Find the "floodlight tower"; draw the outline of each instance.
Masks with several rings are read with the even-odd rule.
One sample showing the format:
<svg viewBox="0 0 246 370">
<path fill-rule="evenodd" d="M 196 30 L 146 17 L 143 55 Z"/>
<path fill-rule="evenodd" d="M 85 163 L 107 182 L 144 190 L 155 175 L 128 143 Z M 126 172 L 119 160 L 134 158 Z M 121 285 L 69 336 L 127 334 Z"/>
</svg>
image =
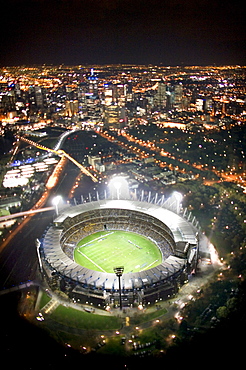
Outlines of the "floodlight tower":
<svg viewBox="0 0 246 370">
<path fill-rule="evenodd" d="M 52 203 L 55 207 L 56 213 L 57 217 L 59 213 L 58 206 L 59 202 L 63 199 L 62 198 L 59 194 L 58 197 L 57 195 L 54 199 L 53 197 Z"/>
<path fill-rule="evenodd" d="M 115 181 L 114 184 L 115 190 L 116 188 L 117 196 L 117 200 L 119 200 L 120 189 L 121 187 L 121 182 L 119 181 Z"/>
<path fill-rule="evenodd" d="M 173 194 L 174 197 L 176 202 L 176 213 L 179 214 L 180 212 L 181 204 L 183 197 L 181 193 L 175 191 Z"/>
<path fill-rule="evenodd" d="M 124 270 L 124 267 L 122 266 L 118 267 L 115 267 L 114 270 L 115 273 L 118 278 L 119 286 L 119 294 L 120 306 L 120 310 L 122 310 L 122 303 L 121 288 L 121 278 L 123 274 Z"/>
<path fill-rule="evenodd" d="M 109 186 L 111 190 L 112 197 L 115 199 L 115 192 L 116 194 L 116 199 L 119 200 L 120 198 L 120 192 L 122 185 L 122 178 L 117 176 L 112 178 L 109 183 Z"/>
<path fill-rule="evenodd" d="M 125 177 L 123 176 L 113 176 L 109 182 L 109 187 L 112 198 L 113 199 L 118 199 L 116 200 L 123 199 L 130 199 L 129 188 L 128 183 Z"/>
</svg>

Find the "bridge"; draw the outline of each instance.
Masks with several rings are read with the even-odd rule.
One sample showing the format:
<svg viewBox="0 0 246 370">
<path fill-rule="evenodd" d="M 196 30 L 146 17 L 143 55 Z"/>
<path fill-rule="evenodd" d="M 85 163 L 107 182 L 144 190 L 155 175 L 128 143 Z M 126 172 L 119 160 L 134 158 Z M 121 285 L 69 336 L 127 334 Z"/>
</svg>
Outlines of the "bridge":
<svg viewBox="0 0 246 370">
<path fill-rule="evenodd" d="M 0 290 L 0 296 L 6 294 L 17 291 L 21 289 L 23 289 L 27 288 L 31 286 L 38 285 L 36 282 L 32 281 L 26 281 L 28 282 L 21 283 L 12 287 Z"/>
<path fill-rule="evenodd" d="M 42 212 L 50 211 L 55 209 L 54 205 L 49 207 L 46 207 L 37 209 L 33 209 L 26 211 L 16 213 L 8 215 L 2 216 L 0 218 L 0 222 L 5 221 L 16 218 L 30 215 Z"/>
<path fill-rule="evenodd" d="M 57 150 L 48 148 L 40 144 L 26 138 L 16 135 L 16 137 L 20 140 L 24 141 L 30 145 L 42 150 L 46 151 L 51 152 L 61 157 L 65 157 L 71 161 L 73 163 L 79 168 L 80 168 L 81 172 L 90 177 L 93 181 L 94 182 L 98 182 L 97 178 L 93 175 L 82 165 L 67 153 L 63 150 L 59 149 Z"/>
</svg>

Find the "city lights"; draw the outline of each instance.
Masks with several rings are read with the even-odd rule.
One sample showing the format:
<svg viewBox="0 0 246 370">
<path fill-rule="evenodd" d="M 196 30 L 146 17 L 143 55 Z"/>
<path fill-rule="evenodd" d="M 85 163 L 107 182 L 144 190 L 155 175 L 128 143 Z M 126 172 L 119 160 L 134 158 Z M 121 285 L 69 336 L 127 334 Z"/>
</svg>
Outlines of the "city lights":
<svg viewBox="0 0 246 370">
<path fill-rule="evenodd" d="M 11 286 L 16 281 L 25 282 L 28 292 L 23 295 L 20 307 L 23 316 L 58 338 L 54 328 L 64 325 L 68 333 L 59 336 L 67 355 L 75 348 L 83 355 L 110 352 L 112 347 L 129 358 L 164 357 L 170 346 L 180 347 L 181 343 L 194 340 L 210 328 L 217 330 L 243 310 L 237 306 L 244 295 L 245 233 L 246 216 L 245 209 L 246 176 L 245 165 L 245 66 L 194 66 L 134 65 L 128 64 L 67 66 L 62 64 L 0 68 L 0 97 L 1 173 L 2 183 L 0 215 L 0 246 L 5 298 L 9 292 L 23 288 L 22 284 Z M 36 241 L 37 255 L 32 252 Z"/>
</svg>

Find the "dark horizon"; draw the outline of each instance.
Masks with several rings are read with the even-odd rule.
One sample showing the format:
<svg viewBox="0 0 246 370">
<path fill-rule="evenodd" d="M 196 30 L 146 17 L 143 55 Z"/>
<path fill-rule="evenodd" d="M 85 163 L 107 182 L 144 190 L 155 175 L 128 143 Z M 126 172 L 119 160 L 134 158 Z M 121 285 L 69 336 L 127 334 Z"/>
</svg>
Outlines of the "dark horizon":
<svg viewBox="0 0 246 370">
<path fill-rule="evenodd" d="M 229 1 L 193 0 L 186 1 L 178 0 L 117 0 L 113 1 L 105 0 L 48 0 L 8 0 L 1 7 L 3 16 L 0 27 L 3 36 L 0 46 L 0 65 L 5 66 L 58 64 L 72 65 L 95 64 L 99 65 L 112 64 L 147 64 L 172 66 L 181 65 L 245 65 L 245 34 L 244 19 L 245 13 L 241 2 L 237 0 L 233 2 Z"/>
<path fill-rule="evenodd" d="M 96 67 L 96 66 L 100 67 L 115 66 L 134 66 L 138 67 L 141 66 L 152 67 L 150 66 L 161 68 L 186 68 L 199 67 L 204 68 L 209 67 L 213 68 L 222 67 L 240 67 L 244 68 L 246 64 L 234 63 L 224 63 L 196 64 L 186 64 L 182 63 L 178 64 L 174 64 L 152 63 L 126 63 L 122 62 L 114 63 L 87 63 L 89 62 L 75 64 L 71 63 L 47 63 L 34 63 L 10 64 L 0 65 L 0 68 L 16 68 L 20 67 L 27 68 L 31 68 L 52 67 L 79 67 L 79 66 L 90 69 Z"/>
</svg>

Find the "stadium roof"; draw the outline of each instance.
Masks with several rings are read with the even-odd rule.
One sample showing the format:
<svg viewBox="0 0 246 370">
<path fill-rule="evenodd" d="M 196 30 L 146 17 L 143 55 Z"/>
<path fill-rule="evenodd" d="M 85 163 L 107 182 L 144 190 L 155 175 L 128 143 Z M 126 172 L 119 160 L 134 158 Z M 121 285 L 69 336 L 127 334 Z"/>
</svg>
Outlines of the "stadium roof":
<svg viewBox="0 0 246 370">
<path fill-rule="evenodd" d="M 61 224 L 68 216 L 73 217 L 84 212 L 105 208 L 126 209 L 142 212 L 150 215 L 160 220 L 170 228 L 174 235 L 175 241 L 184 241 L 193 244 L 197 243 L 194 229 L 191 224 L 180 216 L 169 210 L 151 203 L 126 200 L 100 200 L 102 201 L 91 202 L 68 208 L 60 215 L 54 221 L 56 225 Z M 118 289 L 118 279 L 114 273 L 107 273 L 91 270 L 81 266 L 76 263 L 65 254 L 60 245 L 60 238 L 63 231 L 59 228 L 51 227 L 46 234 L 42 245 L 45 259 L 53 270 L 65 275 L 78 282 L 92 286 L 96 288 L 105 290 Z M 142 288 L 147 285 L 151 285 L 160 281 L 170 278 L 183 269 L 186 263 L 186 259 L 171 255 L 159 265 L 151 269 L 138 272 L 123 274 L 122 283 L 124 289 Z"/>
<path fill-rule="evenodd" d="M 60 215 L 54 220 L 56 224 L 62 223 L 67 216 L 73 217 L 81 213 L 93 210 L 107 208 L 127 209 L 142 212 L 150 215 L 158 219 L 168 226 L 173 233 L 175 242 L 180 241 L 185 241 L 191 244 L 197 244 L 194 227 L 186 220 L 177 214 L 167 209 L 151 203 L 139 201 L 125 200 L 111 200 L 107 199 L 93 202 L 84 203 L 75 207 L 68 208 Z"/>
</svg>

